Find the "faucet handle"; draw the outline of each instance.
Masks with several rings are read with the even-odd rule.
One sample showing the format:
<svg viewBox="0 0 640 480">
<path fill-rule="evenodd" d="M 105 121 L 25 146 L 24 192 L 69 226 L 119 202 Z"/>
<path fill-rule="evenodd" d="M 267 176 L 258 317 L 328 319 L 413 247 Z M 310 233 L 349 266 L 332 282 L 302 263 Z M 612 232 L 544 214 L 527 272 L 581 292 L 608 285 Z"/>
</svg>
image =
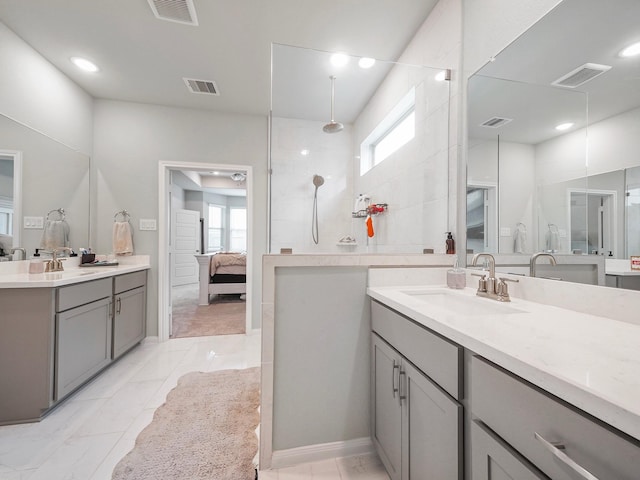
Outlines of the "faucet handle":
<svg viewBox="0 0 640 480">
<path fill-rule="evenodd" d="M 486 293 L 487 291 L 487 285 L 486 274 L 481 274 L 471 273 L 472 276 L 476 276 L 481 277 L 478 282 L 478 287 L 477 292 L 482 293 Z"/>
<path fill-rule="evenodd" d="M 511 282 L 518 283 L 519 281 L 518 279 L 514 279 L 499 277 L 500 283 L 498 284 L 497 293 L 500 301 L 504 301 L 506 302 L 510 301 L 510 299 L 507 282 Z"/>
</svg>

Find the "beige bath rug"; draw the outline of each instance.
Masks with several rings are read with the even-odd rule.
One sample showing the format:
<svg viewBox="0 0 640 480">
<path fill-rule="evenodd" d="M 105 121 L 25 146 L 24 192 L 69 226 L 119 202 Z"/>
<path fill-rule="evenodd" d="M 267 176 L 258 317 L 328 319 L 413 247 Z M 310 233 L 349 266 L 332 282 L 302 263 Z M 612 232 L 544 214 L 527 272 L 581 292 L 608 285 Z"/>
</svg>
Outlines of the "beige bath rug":
<svg viewBox="0 0 640 480">
<path fill-rule="evenodd" d="M 205 373 L 199 372 L 190 373 L 180 378 L 176 387 L 168 394 L 166 403 L 157 409 L 151 423 L 138 436 L 134 449 L 119 462 L 113 473 L 112 480 L 201 480 L 255 480 L 255 468 L 253 461 L 259 444 L 255 431 L 259 422 L 259 396 L 260 368 L 241 369 Z"/>
</svg>

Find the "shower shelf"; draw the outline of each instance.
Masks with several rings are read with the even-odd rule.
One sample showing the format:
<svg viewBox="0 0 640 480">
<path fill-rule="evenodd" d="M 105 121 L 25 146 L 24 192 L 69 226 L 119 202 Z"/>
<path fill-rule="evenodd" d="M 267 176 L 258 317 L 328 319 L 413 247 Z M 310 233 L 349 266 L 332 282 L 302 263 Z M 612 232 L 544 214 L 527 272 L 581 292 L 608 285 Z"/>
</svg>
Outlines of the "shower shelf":
<svg viewBox="0 0 640 480">
<path fill-rule="evenodd" d="M 359 210 L 355 212 L 352 212 L 352 218 L 365 218 L 370 215 L 377 215 L 386 212 L 388 208 L 388 204 L 384 203 L 385 204 L 372 204 L 367 207 L 367 209 Z"/>
</svg>

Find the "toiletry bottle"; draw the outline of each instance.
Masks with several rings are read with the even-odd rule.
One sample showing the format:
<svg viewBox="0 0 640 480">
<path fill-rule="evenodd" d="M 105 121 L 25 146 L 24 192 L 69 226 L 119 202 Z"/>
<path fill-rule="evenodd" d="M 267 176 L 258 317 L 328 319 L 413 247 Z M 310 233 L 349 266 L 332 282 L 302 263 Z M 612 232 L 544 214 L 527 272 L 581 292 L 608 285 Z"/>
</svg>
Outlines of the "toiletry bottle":
<svg viewBox="0 0 640 480">
<path fill-rule="evenodd" d="M 455 254 L 455 242 L 454 240 L 451 232 L 445 232 L 447 233 L 446 246 L 446 253 L 449 254 Z"/>
<path fill-rule="evenodd" d="M 453 268 L 447 271 L 447 287 L 455 289 L 461 289 L 465 288 L 466 284 L 466 274 L 464 270 L 460 268 L 459 269 L 458 258 L 456 257 Z"/>
</svg>

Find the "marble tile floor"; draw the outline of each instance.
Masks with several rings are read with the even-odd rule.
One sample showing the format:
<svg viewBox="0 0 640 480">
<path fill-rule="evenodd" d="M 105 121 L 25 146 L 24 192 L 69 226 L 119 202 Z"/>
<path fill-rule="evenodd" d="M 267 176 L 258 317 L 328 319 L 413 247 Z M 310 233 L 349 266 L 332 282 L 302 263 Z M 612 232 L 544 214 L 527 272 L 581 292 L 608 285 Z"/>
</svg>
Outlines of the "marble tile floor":
<svg viewBox="0 0 640 480">
<path fill-rule="evenodd" d="M 178 378 L 191 371 L 209 371 L 260 366 L 260 335 L 225 335 L 212 337 L 197 337 L 173 339 L 163 343 L 148 343 L 135 348 L 91 382 L 75 393 L 39 423 L 7 426 L 0 427 L 0 480 L 110 480 L 113 468 L 133 447 L 137 436 L 152 419 L 154 411 L 164 403 L 167 393 L 176 386 Z M 388 479 L 376 456 L 359 456 L 345 459 L 335 459 L 260 473 L 260 480 L 327 479 Z"/>
</svg>

